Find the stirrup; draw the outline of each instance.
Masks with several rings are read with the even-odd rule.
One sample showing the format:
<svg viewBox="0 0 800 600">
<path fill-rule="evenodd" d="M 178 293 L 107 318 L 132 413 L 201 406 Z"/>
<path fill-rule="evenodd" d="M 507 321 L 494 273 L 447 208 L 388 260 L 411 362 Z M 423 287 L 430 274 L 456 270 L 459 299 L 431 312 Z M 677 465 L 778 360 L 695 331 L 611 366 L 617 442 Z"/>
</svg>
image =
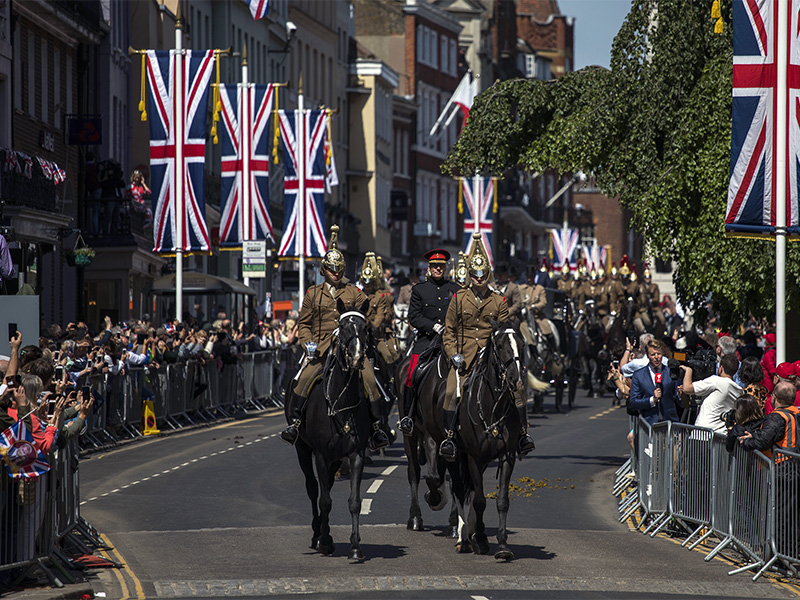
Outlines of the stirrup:
<svg viewBox="0 0 800 600">
<path fill-rule="evenodd" d="M 455 443 L 453 439 L 454 435 L 454 431 L 448 430 L 446 433 L 446 437 L 441 443 L 439 449 L 439 456 L 449 463 L 455 461 L 457 450 Z"/>
<path fill-rule="evenodd" d="M 298 419 L 292 423 L 284 430 L 280 434 L 280 439 L 290 445 L 294 445 L 297 440 L 299 436 L 299 427 L 302 422 Z"/>
<path fill-rule="evenodd" d="M 405 416 L 399 421 L 398 426 L 400 430 L 404 435 L 408 436 L 412 434 L 414 429 L 414 423 L 410 416 Z"/>
<path fill-rule="evenodd" d="M 519 438 L 518 443 L 518 448 L 520 456 L 524 456 L 530 452 L 535 449 L 535 444 L 531 436 L 526 432 L 528 431 L 523 430 Z"/>
<path fill-rule="evenodd" d="M 369 445 L 371 450 L 379 450 L 390 445 L 389 439 L 387 435 L 380 426 L 380 422 L 373 422 L 373 431 L 369 439 Z"/>
</svg>

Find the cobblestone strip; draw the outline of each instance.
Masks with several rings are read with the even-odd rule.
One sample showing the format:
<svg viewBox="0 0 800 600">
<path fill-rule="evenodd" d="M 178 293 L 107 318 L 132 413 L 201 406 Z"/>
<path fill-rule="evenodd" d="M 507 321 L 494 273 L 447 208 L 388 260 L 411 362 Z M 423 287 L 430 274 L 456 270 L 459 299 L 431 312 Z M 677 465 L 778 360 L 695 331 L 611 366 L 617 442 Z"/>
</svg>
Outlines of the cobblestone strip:
<svg viewBox="0 0 800 600">
<path fill-rule="evenodd" d="M 651 593 L 659 593 L 732 598 L 792 598 L 796 596 L 787 590 L 764 583 L 755 584 L 738 581 L 727 583 L 692 581 L 630 579 L 506 576 L 385 576 L 352 578 L 344 577 L 286 578 L 251 580 L 167 581 L 155 582 L 155 588 L 160 598 L 267 596 L 271 595 L 337 593 L 379 591 L 450 590 L 492 590 L 569 591 L 619 593 L 646 590 Z"/>
</svg>

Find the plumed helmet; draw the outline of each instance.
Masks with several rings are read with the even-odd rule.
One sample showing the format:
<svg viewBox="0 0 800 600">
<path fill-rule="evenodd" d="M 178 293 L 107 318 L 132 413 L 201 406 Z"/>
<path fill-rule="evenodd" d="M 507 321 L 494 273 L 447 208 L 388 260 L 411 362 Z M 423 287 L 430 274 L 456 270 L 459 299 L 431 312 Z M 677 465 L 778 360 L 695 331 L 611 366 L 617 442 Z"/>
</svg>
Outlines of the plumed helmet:
<svg viewBox="0 0 800 600">
<path fill-rule="evenodd" d="M 635 267 L 636 266 L 634 266 L 631 271 L 630 278 L 631 282 L 633 282 L 637 281 L 638 277 Z"/>
<path fill-rule="evenodd" d="M 578 272 L 581 278 L 585 278 L 589 273 L 586 264 L 582 261 L 580 261 L 579 264 L 578 268 Z"/>
<path fill-rule="evenodd" d="M 618 270 L 614 261 L 612 261 L 612 267 L 610 273 L 612 279 L 616 279 L 618 275 Z"/>
<path fill-rule="evenodd" d="M 379 280 L 379 288 L 384 289 L 387 287 L 386 280 L 384 276 L 384 270 L 381 256 L 377 255 L 375 258 L 376 264 L 376 268 L 377 276 Z"/>
<path fill-rule="evenodd" d="M 464 285 L 468 282 L 469 276 L 467 265 L 467 257 L 465 253 L 459 252 L 457 264 L 455 269 L 454 278 L 456 282 L 460 285 Z"/>
<path fill-rule="evenodd" d="M 589 277 L 590 281 L 595 282 L 598 280 L 598 272 L 594 269 L 593 268 L 590 272 Z"/>
<path fill-rule="evenodd" d="M 561 274 L 565 279 L 569 277 L 570 271 L 570 267 L 569 262 L 565 261 L 561 268 Z"/>
<path fill-rule="evenodd" d="M 369 284 L 377 280 L 379 272 L 377 266 L 374 252 L 367 252 L 363 263 L 360 278 L 361 282 L 365 285 Z"/>
<path fill-rule="evenodd" d="M 549 270 L 548 267 L 547 260 L 546 258 L 542 258 L 542 259 L 539 271 L 546 272 Z"/>
<path fill-rule="evenodd" d="M 621 261 L 621 265 L 619 271 L 619 275 L 623 277 L 630 276 L 631 272 L 627 255 L 624 255 Z"/>
<path fill-rule="evenodd" d="M 652 274 L 649 268 L 649 264 L 645 262 L 645 267 L 642 276 L 645 280 L 648 280 L 652 278 Z"/>
<path fill-rule="evenodd" d="M 486 275 L 490 272 L 490 265 L 488 257 L 483 245 L 481 234 L 476 232 L 473 235 L 472 245 L 467 262 L 469 274 L 480 278 Z"/>
<path fill-rule="evenodd" d="M 344 270 L 345 266 L 345 261 L 344 256 L 338 248 L 338 235 L 339 229 L 338 225 L 333 225 L 331 228 L 331 236 L 327 251 L 322 260 L 322 266 L 330 271 L 338 273 Z"/>
</svg>

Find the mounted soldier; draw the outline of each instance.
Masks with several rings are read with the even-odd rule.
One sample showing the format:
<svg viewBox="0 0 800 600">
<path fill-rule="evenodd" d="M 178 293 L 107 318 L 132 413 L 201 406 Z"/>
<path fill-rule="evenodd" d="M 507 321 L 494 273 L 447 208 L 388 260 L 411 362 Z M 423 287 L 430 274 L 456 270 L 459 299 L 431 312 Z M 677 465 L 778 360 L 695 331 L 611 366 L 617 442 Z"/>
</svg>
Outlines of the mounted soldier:
<svg viewBox="0 0 800 600">
<path fill-rule="evenodd" d="M 414 427 L 412 402 L 413 396 L 412 382 L 414 373 L 418 366 L 420 356 L 444 330 L 444 321 L 451 300 L 459 288 L 456 284 L 445 278 L 446 266 L 451 254 L 447 250 L 435 249 L 425 254 L 428 264 L 429 276 L 426 281 L 415 286 L 412 291 L 408 314 L 409 322 L 417 331 L 417 338 L 413 348 L 404 388 L 403 401 L 403 417 L 399 423 L 399 429 L 406 435 L 411 435 Z"/>
<path fill-rule="evenodd" d="M 508 321 L 508 305 L 500 293 L 489 289 L 488 284 L 490 274 L 489 261 L 479 233 L 475 233 L 467 264 L 471 285 L 457 291 L 447 310 L 443 338 L 445 352 L 452 364 L 448 376 L 444 404 L 444 427 L 446 435 L 439 448 L 440 456 L 449 462 L 455 460 L 457 450 L 454 440 L 457 409 L 463 386 L 467 381 L 481 349 L 485 347 L 497 322 Z M 527 432 L 526 401 L 524 387 L 520 386 L 515 391 L 515 403 L 522 428 L 517 449 L 522 456 L 536 447 Z"/>
<path fill-rule="evenodd" d="M 399 358 L 396 349 L 396 343 L 394 339 L 392 326 L 393 312 L 393 295 L 383 287 L 383 275 L 374 253 L 367 252 L 362 268 L 360 277 L 363 293 L 367 296 L 369 303 L 367 314 L 367 321 L 375 340 L 377 349 L 387 366 L 392 364 Z"/>
<path fill-rule="evenodd" d="M 367 297 L 356 287 L 345 282 L 344 275 L 345 263 L 344 256 L 338 248 L 338 226 L 332 225 L 331 238 L 328 250 L 322 259 L 320 269 L 325 281 L 308 289 L 303 300 L 298 322 L 298 339 L 306 354 L 303 364 L 295 377 L 294 392 L 290 400 L 292 404 L 287 412 L 291 417 L 290 425 L 280 434 L 282 440 L 292 445 L 297 441 L 299 428 L 304 417 L 308 396 L 313 386 L 321 376 L 332 347 L 340 316 L 336 303 L 341 302 L 346 312 L 360 309 L 367 306 Z M 382 399 L 373 370 L 368 361 L 362 360 L 360 374 L 368 396 L 373 429 L 369 442 L 373 450 L 389 446 L 389 439 L 380 426 L 380 403 Z"/>
<path fill-rule="evenodd" d="M 523 305 L 519 286 L 513 281 L 509 279 L 509 270 L 507 264 L 498 264 L 495 270 L 495 274 L 497 279 L 494 289 L 504 296 L 509 310 L 509 321 L 517 327 L 520 322 Z"/>
<path fill-rule="evenodd" d="M 651 330 L 653 324 L 651 316 L 655 316 L 666 328 L 666 321 L 660 307 L 660 291 L 658 285 L 652 282 L 652 276 L 649 265 L 645 264 L 645 268 L 643 272 L 643 280 L 639 287 L 639 293 L 637 301 L 638 313 L 634 323 L 637 329 L 642 333 L 646 330 Z"/>
</svg>

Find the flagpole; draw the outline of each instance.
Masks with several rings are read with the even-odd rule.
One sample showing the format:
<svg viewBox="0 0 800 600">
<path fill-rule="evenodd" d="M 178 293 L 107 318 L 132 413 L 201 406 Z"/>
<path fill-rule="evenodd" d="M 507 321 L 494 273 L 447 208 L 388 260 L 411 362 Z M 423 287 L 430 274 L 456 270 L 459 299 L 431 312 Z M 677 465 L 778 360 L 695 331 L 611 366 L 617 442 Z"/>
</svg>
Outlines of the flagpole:
<svg viewBox="0 0 800 600">
<path fill-rule="evenodd" d="M 175 138 L 175 170 L 173 174 L 175 183 L 174 190 L 174 215 L 176 227 L 176 237 L 174 241 L 176 249 L 176 284 L 175 297 L 176 323 L 182 320 L 183 287 L 183 250 L 184 242 L 183 238 L 184 216 L 183 208 L 184 194 L 183 186 L 185 165 L 183 159 L 184 125 L 185 109 L 177 110 L 178 102 L 182 108 L 185 101 L 183 89 L 183 57 L 182 38 L 181 3 L 179 2 L 176 14 L 175 35 L 175 50 L 176 54 L 174 78 L 175 82 L 175 97 L 173 101 L 175 125 L 173 129 Z"/>
<path fill-rule="evenodd" d="M 307 142 L 306 138 L 302 72 L 299 75 L 297 134 L 298 189 L 297 208 L 297 242 L 299 262 L 299 288 L 298 305 L 302 306 L 305 290 L 305 210 L 306 206 L 305 197 L 305 178 Z"/>
<path fill-rule="evenodd" d="M 775 165 L 776 196 L 775 200 L 776 212 L 776 320 L 776 365 L 785 361 L 786 341 L 786 288 L 785 281 L 786 259 L 786 219 L 787 166 L 788 92 L 788 45 L 789 25 L 788 0 L 782 0 L 776 3 L 778 8 L 777 23 L 777 73 L 775 127 L 776 138 Z"/>
<path fill-rule="evenodd" d="M 242 229 L 242 242 L 243 248 L 246 241 L 250 241 L 251 193 L 251 166 L 250 162 L 251 148 L 250 124 L 252 123 L 252 112 L 250 102 L 249 76 L 248 69 L 246 42 L 243 47 L 241 76 L 242 74 L 240 109 L 240 119 L 239 123 L 242 158 L 242 183 L 241 187 L 242 195 L 241 211 Z M 245 286 L 250 286 L 250 278 L 244 275 L 243 280 Z"/>
</svg>

